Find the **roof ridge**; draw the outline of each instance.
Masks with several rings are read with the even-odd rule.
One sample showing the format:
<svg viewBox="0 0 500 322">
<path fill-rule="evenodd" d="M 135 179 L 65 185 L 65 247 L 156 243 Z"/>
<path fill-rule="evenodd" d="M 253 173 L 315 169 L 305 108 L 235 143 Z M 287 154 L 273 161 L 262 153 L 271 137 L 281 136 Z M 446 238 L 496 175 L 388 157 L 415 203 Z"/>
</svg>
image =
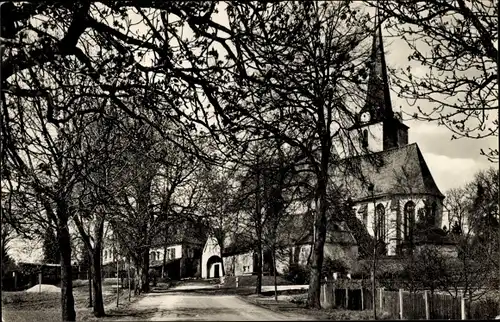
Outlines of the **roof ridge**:
<svg viewBox="0 0 500 322">
<path fill-rule="evenodd" d="M 353 156 L 349 156 L 345 158 L 339 159 L 338 162 L 350 160 L 359 158 L 370 157 L 379 156 L 384 154 L 385 153 L 393 152 L 394 150 L 398 150 L 412 147 L 417 146 L 418 149 L 418 146 L 416 142 L 414 142 L 404 145 L 405 146 L 394 147 L 376 152 L 372 152 L 368 154 L 362 154 Z"/>
</svg>

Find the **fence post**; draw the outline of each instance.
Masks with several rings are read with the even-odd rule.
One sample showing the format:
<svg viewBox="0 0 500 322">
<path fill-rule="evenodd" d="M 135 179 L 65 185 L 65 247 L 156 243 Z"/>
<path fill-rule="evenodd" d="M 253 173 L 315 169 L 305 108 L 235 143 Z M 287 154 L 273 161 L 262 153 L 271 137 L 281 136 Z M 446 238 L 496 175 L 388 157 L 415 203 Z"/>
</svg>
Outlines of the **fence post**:
<svg viewBox="0 0 500 322">
<path fill-rule="evenodd" d="M 323 309 L 324 306 L 325 298 L 326 287 L 326 283 L 322 283 L 324 284 L 320 284 L 320 305 Z M 326 278 L 325 279 L 326 281 Z"/>
<path fill-rule="evenodd" d="M 381 312 L 383 309 L 383 299 L 384 293 L 383 295 L 384 289 L 385 288 L 380 288 L 379 291 L 379 297 L 380 302 L 379 304 Z"/>
<path fill-rule="evenodd" d="M 335 309 L 336 306 L 336 285 L 334 282 L 332 285 L 332 304 Z"/>
<path fill-rule="evenodd" d="M 403 310 L 403 289 L 399 289 L 399 311 L 400 319 L 403 320 L 403 315 L 404 317 Z"/>
<path fill-rule="evenodd" d="M 239 280 L 238 275 L 235 279 L 235 285 L 237 289 L 239 286 Z"/>
<path fill-rule="evenodd" d="M 364 289 L 362 284 L 360 289 L 361 291 L 361 310 L 363 311 L 365 309 L 364 306 Z"/>
<path fill-rule="evenodd" d="M 39 293 L 41 293 L 42 281 L 42 271 L 40 271 L 39 274 Z"/>
<path fill-rule="evenodd" d="M 426 289 L 424 292 L 424 296 L 425 308 L 426 320 L 430 320 L 430 314 L 429 305 L 428 292 Z"/>
<path fill-rule="evenodd" d="M 349 298 L 348 291 L 349 289 L 347 285 L 345 287 L 345 308 L 346 310 L 350 309 L 348 308 L 349 304 Z"/>
<path fill-rule="evenodd" d="M 332 290 L 333 282 L 332 280 L 329 284 L 326 276 L 325 278 L 324 290 L 323 294 L 324 308 L 329 308 L 333 307 L 332 298 Z"/>
<path fill-rule="evenodd" d="M 465 300 L 466 300 L 464 296 L 462 294 L 461 301 L 461 318 L 462 320 L 466 320 L 466 315 L 465 304 Z"/>
</svg>

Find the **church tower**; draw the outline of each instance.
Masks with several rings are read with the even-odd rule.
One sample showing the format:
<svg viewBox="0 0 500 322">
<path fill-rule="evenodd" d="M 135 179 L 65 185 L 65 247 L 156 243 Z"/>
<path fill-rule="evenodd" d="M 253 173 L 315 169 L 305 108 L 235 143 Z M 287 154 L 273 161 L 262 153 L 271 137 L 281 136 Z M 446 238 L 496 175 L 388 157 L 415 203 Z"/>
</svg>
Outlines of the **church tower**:
<svg viewBox="0 0 500 322">
<path fill-rule="evenodd" d="M 350 129 L 351 137 L 358 138 L 354 140 L 355 153 L 364 152 L 378 152 L 398 147 L 404 146 L 408 144 L 408 127 L 402 121 L 401 114 L 393 112 L 392 108 L 386 63 L 385 59 L 381 25 L 379 25 L 374 32 L 372 46 L 366 98 L 365 104 L 357 115 L 355 124 Z M 375 23 L 378 23 L 377 18 L 377 14 Z"/>
</svg>

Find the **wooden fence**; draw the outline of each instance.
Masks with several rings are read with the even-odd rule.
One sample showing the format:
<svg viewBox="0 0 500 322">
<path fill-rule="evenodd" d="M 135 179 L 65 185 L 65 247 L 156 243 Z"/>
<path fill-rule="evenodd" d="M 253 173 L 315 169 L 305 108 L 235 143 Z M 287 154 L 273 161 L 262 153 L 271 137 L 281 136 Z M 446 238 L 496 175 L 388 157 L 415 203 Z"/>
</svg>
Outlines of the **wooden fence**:
<svg viewBox="0 0 500 322">
<path fill-rule="evenodd" d="M 453 297 L 448 294 L 432 294 L 428 291 L 418 292 L 411 292 L 401 289 L 398 291 L 388 291 L 381 288 L 376 288 L 375 301 L 379 314 L 388 314 L 391 319 L 450 319 L 455 320 L 466 319 L 465 303 L 465 299 L 461 297 Z M 327 281 L 322 284 L 321 293 L 321 303 L 323 308 L 340 308 L 352 310 L 373 310 L 373 297 L 371 288 L 366 281 L 359 281 L 353 280 L 348 282 L 338 281 Z"/>
</svg>

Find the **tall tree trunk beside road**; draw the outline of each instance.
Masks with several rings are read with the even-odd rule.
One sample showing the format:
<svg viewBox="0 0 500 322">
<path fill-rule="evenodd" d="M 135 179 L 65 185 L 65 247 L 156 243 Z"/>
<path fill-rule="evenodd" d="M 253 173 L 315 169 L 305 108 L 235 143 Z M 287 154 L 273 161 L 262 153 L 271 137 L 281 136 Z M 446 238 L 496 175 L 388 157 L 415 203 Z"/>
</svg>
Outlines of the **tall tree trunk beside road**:
<svg viewBox="0 0 500 322">
<path fill-rule="evenodd" d="M 74 302 L 72 278 L 72 271 L 71 256 L 72 252 L 71 247 L 71 239 L 68 228 L 67 222 L 59 222 L 58 224 L 57 235 L 61 253 L 61 307 L 62 321 L 76 321 L 76 314 L 74 306 Z"/>
</svg>

